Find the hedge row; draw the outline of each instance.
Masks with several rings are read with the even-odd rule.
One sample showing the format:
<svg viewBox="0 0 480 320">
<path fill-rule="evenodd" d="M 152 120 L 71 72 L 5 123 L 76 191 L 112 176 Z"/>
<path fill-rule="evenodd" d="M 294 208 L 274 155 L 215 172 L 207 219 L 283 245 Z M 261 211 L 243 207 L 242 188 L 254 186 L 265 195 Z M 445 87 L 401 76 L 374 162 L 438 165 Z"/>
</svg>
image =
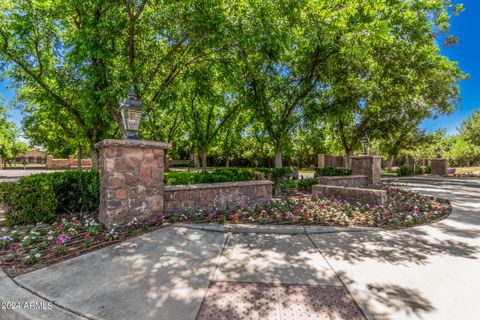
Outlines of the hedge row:
<svg viewBox="0 0 480 320">
<path fill-rule="evenodd" d="M 21 178 L 18 183 L 0 183 L 0 204 L 5 210 L 5 216 L 7 224 L 11 225 L 25 223 L 52 222 L 58 213 L 66 213 L 93 212 L 98 210 L 99 200 L 99 176 L 97 171 L 90 170 L 88 171 L 68 171 L 62 172 L 37 174 Z"/>
<path fill-rule="evenodd" d="M 283 168 L 225 168 L 217 169 L 212 172 L 208 173 L 184 172 L 174 172 L 170 171 L 165 173 L 165 184 L 170 185 L 204 183 L 231 182 L 236 181 L 262 180 L 264 179 L 273 181 L 275 184 L 288 181 L 292 179 L 294 172 L 292 168 L 287 167 Z"/>
<path fill-rule="evenodd" d="M 351 175 L 351 171 L 350 169 L 331 167 L 326 167 L 322 168 L 316 168 L 315 171 L 315 177 L 324 176 L 344 176 Z"/>
</svg>

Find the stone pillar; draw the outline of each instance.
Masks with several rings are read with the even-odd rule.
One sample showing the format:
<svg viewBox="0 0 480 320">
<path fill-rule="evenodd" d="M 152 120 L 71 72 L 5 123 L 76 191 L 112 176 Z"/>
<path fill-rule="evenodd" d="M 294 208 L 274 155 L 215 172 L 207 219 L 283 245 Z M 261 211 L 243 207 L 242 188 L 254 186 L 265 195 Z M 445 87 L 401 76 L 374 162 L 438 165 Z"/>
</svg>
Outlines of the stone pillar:
<svg viewBox="0 0 480 320">
<path fill-rule="evenodd" d="M 68 168 L 71 169 L 76 167 L 76 162 L 74 156 L 75 155 L 68 155 Z"/>
<path fill-rule="evenodd" d="M 435 175 L 446 176 L 448 175 L 448 160 L 446 159 L 440 158 L 436 158 L 431 160 L 431 174 Z"/>
<path fill-rule="evenodd" d="M 318 159 L 318 168 L 324 168 L 325 166 L 325 154 L 319 154 L 317 155 Z"/>
<path fill-rule="evenodd" d="M 46 161 L 46 168 L 48 169 L 52 169 L 53 167 L 53 157 L 52 155 L 48 155 Z"/>
<path fill-rule="evenodd" d="M 351 165 L 352 175 L 366 175 L 368 179 L 366 180 L 369 185 L 381 184 L 381 163 L 382 157 L 374 155 L 364 155 L 360 156 L 351 156 Z"/>
<path fill-rule="evenodd" d="M 154 215 L 163 212 L 164 190 L 164 150 L 170 148 L 170 144 L 162 142 L 135 140 L 121 140 L 107 139 L 96 144 L 95 148 L 100 150 L 99 166 L 100 172 L 100 197 L 99 220 L 104 224 L 129 222 L 135 217 L 142 221 Z"/>
</svg>

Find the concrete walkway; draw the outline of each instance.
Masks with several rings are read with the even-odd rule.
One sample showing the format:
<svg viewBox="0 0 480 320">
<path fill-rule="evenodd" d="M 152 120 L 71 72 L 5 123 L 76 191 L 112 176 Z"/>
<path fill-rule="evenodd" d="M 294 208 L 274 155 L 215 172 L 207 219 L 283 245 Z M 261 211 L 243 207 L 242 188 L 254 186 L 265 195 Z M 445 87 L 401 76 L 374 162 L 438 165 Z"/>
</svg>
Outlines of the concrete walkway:
<svg viewBox="0 0 480 320">
<path fill-rule="evenodd" d="M 100 250 L 11 279 L 0 274 L 0 301 L 28 301 L 52 303 L 49 310 L 23 309 L 19 312 L 0 310 L 0 319 L 228 319 L 365 319 L 478 319 L 480 290 L 480 180 L 416 179 L 396 180 L 402 187 L 451 199 L 454 209 L 450 217 L 434 224 L 396 231 L 389 231 L 353 229 L 345 232 L 338 228 L 291 226 L 240 227 L 179 225 L 158 230 L 111 247 Z"/>
</svg>

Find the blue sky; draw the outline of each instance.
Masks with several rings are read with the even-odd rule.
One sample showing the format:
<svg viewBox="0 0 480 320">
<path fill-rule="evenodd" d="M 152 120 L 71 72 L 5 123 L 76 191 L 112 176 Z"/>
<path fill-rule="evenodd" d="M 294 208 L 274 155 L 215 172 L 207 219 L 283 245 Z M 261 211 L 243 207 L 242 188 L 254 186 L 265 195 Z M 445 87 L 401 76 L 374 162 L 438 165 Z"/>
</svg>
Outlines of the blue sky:
<svg viewBox="0 0 480 320">
<path fill-rule="evenodd" d="M 442 54 L 447 56 L 452 60 L 458 62 L 461 69 L 470 75 L 470 79 L 460 82 L 462 100 L 459 105 L 459 108 L 452 115 L 440 117 L 436 119 L 423 121 L 423 128 L 428 130 L 445 129 L 448 134 L 455 134 L 460 127 L 463 121 L 471 115 L 475 110 L 480 109 L 480 12 L 480 0 L 466 0 L 462 1 L 455 1 L 455 3 L 464 3 L 465 10 L 459 17 L 453 15 L 451 23 L 451 33 L 459 36 L 459 45 L 441 49 Z"/>
<path fill-rule="evenodd" d="M 442 54 L 447 56 L 452 60 L 458 62 L 461 69 L 470 75 L 470 79 L 461 82 L 461 101 L 458 108 L 452 115 L 439 117 L 435 119 L 430 119 L 423 122 L 422 127 L 428 130 L 445 129 L 448 134 L 455 134 L 463 121 L 471 115 L 473 111 L 480 108 L 480 57 L 480 16 L 480 0 L 455 1 L 455 2 L 464 4 L 465 10 L 459 17 L 453 16 L 451 24 L 451 33 L 459 36 L 459 44 L 453 47 L 441 49 Z M 15 92 L 13 89 L 8 89 L 8 80 L 0 81 L 0 95 L 3 99 L 4 105 L 14 96 Z M 9 119 L 20 126 L 22 116 L 20 110 L 9 110 Z"/>
</svg>

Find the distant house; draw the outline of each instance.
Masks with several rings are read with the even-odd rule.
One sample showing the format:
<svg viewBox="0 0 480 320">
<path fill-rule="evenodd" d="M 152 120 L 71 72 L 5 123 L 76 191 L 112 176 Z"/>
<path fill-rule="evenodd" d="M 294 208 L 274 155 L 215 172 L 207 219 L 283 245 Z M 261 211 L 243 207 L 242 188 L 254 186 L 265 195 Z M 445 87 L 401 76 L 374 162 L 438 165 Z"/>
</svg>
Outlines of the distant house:
<svg viewBox="0 0 480 320">
<path fill-rule="evenodd" d="M 15 162 L 25 163 L 34 164 L 45 164 L 46 160 L 46 156 L 44 151 L 38 148 L 36 148 L 26 152 L 15 157 Z"/>
</svg>

